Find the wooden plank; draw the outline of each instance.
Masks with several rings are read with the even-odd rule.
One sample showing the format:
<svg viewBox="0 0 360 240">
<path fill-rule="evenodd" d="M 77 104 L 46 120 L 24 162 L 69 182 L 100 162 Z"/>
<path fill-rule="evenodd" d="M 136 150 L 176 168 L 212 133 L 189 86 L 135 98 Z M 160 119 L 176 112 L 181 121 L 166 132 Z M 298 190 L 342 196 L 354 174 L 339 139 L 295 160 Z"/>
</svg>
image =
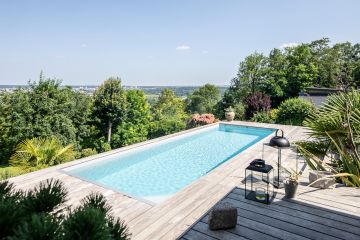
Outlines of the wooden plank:
<svg viewBox="0 0 360 240">
<path fill-rule="evenodd" d="M 340 211 L 334 211 L 333 209 L 327 208 L 324 207 L 318 204 L 309 204 L 308 202 L 302 201 L 296 201 L 284 198 L 283 194 L 278 192 L 275 199 L 272 204 L 277 204 L 275 205 L 284 206 L 293 209 L 301 211 L 322 217 L 336 220 L 343 223 L 358 227 L 360 227 L 360 222 L 358 221 L 353 221 L 356 220 L 356 216 L 351 216 Z M 243 195 L 244 193 L 244 189 L 243 189 L 235 188 L 232 193 Z"/>
<path fill-rule="evenodd" d="M 182 225 L 179 226 L 179 222 L 186 222 L 187 216 L 195 213 L 199 208 L 203 210 L 201 210 L 198 217 L 200 217 L 203 211 L 205 211 L 209 208 L 207 207 L 203 209 L 200 207 L 207 201 L 211 200 L 210 196 L 214 197 L 223 195 L 222 191 L 222 186 L 217 185 L 213 186 L 209 185 L 210 189 L 202 189 L 202 194 L 194 199 L 192 196 L 184 202 L 179 205 L 178 208 L 174 209 L 167 213 L 163 213 L 163 215 L 161 219 L 153 221 L 153 228 L 157 230 L 151 232 L 146 229 L 139 234 L 139 236 L 135 235 L 134 239 L 137 239 L 139 237 L 146 239 L 152 239 L 156 238 L 158 239 L 164 236 L 164 238 L 171 239 L 176 238 L 182 232 L 177 232 L 176 229 L 181 229 Z M 219 200 L 218 199 L 213 199 L 213 203 L 215 203 Z M 163 235 L 167 234 L 166 237 Z M 169 233 L 167 232 L 172 231 Z"/>
<path fill-rule="evenodd" d="M 227 230 L 218 230 L 214 231 L 209 229 L 208 224 L 205 223 L 201 221 L 197 222 L 192 228 L 192 229 L 205 234 L 212 237 L 217 239 L 236 240 L 246 240 L 247 238 L 241 236 L 230 232 Z"/>
<path fill-rule="evenodd" d="M 358 240 L 360 236 L 351 233 L 345 232 L 341 230 L 333 228 L 314 222 L 303 219 L 279 212 L 275 211 L 270 208 L 252 205 L 245 202 L 241 202 L 227 197 L 226 201 L 231 203 L 238 208 L 238 216 L 246 218 L 280 229 L 290 232 L 294 234 L 308 238 L 314 237 L 318 239 L 347 239 Z M 287 239 L 291 239 L 290 237 Z"/>
<path fill-rule="evenodd" d="M 359 238 L 360 236 L 360 228 L 335 220 L 332 218 L 327 218 L 315 215 L 311 213 L 307 212 L 305 212 L 285 206 L 278 205 L 277 202 L 275 202 L 271 204 L 271 209 L 300 219 L 306 220 L 317 223 L 317 224 L 321 224 L 331 228 L 337 229 L 342 232 L 346 228 L 348 233 L 349 232 L 358 235 Z M 233 193 L 232 193 L 228 195 L 228 197 L 237 201 L 241 201 L 241 202 L 245 201 L 244 196 Z M 255 206 L 259 206 L 260 203 L 255 202 L 251 201 L 248 201 L 248 204 L 251 204 Z"/>
<path fill-rule="evenodd" d="M 302 186 L 299 192 L 299 196 L 304 195 L 314 197 L 326 201 L 349 206 L 360 209 L 360 204 L 355 200 L 359 201 L 358 197 L 353 196 L 352 199 L 347 198 L 349 197 L 344 197 L 340 192 L 335 189 L 318 189 L 305 186 Z M 355 193 L 356 193 L 357 188 L 353 190 L 353 194 Z M 336 194 L 335 195 L 330 193 L 332 192 Z M 360 190 L 359 192 L 359 197 L 360 195 Z"/>
<path fill-rule="evenodd" d="M 228 229 L 227 231 L 239 236 L 240 236 L 243 238 L 257 240 L 262 239 L 267 240 L 271 240 L 280 239 L 264 233 L 263 232 L 263 231 L 254 230 L 254 229 L 248 227 L 246 223 L 243 222 L 242 224 L 237 224 L 236 228 L 232 229 Z M 208 219 L 204 220 L 205 221 Z"/>
<path fill-rule="evenodd" d="M 184 239 L 189 240 L 213 240 L 217 239 L 197 231 L 190 229 L 183 237 Z"/>
<path fill-rule="evenodd" d="M 239 215 L 236 228 L 232 229 L 229 229 L 228 231 L 250 239 L 280 239 L 289 240 L 287 239 L 301 240 L 308 239 L 301 236 L 299 236 L 271 226 L 267 224 L 265 224 L 246 218 L 240 217 Z M 201 220 L 207 222 L 208 215 L 205 218 Z"/>
<path fill-rule="evenodd" d="M 332 219 L 338 220 L 338 221 L 358 227 L 360 227 L 360 218 L 357 216 L 342 212 L 344 211 L 327 205 L 316 203 L 310 201 L 306 201 L 295 199 L 286 199 L 282 193 L 278 192 L 276 196 L 275 203 L 279 205 L 285 205 L 291 208 L 293 208 L 301 211 L 305 211 L 312 214 L 325 217 Z M 239 194 L 243 195 L 244 189 L 235 188 L 233 192 Z"/>
</svg>

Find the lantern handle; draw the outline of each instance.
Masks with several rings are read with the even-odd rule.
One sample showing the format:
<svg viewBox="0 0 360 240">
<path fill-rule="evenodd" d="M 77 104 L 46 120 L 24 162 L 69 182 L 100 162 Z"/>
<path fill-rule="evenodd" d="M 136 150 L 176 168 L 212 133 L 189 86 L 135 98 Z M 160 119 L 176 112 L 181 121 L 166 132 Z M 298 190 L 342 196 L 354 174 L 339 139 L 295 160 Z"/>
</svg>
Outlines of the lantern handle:
<svg viewBox="0 0 360 240">
<path fill-rule="evenodd" d="M 276 134 L 274 135 L 278 136 L 278 131 L 281 131 L 281 137 L 284 137 L 284 131 L 281 129 L 277 129 L 276 132 Z"/>
</svg>

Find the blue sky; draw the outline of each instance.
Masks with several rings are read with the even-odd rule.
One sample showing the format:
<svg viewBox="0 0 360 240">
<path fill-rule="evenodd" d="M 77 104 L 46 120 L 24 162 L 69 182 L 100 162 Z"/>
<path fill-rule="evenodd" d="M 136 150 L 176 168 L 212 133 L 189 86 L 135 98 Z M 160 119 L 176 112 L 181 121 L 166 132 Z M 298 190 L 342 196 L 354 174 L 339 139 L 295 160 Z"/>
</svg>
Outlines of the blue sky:
<svg viewBox="0 0 360 240">
<path fill-rule="evenodd" d="M 227 85 L 236 73 L 239 62 L 247 55 L 255 51 L 267 53 L 273 48 L 288 43 L 306 42 L 328 36 L 333 43 L 347 41 L 354 43 L 360 42 L 360 1 L 356 0 L 271 0 L 233 1 L 229 0 L 219 1 L 202 0 L 156 1 L 99 1 L 65 1 L 12 1 L 0 1 L 0 84 L 26 84 L 29 79 L 36 81 L 41 70 L 49 77 L 56 77 L 62 79 L 64 84 L 72 85 L 83 84 L 99 84 L 110 76 L 120 76 L 126 85 L 201 85 L 207 83 Z"/>
</svg>

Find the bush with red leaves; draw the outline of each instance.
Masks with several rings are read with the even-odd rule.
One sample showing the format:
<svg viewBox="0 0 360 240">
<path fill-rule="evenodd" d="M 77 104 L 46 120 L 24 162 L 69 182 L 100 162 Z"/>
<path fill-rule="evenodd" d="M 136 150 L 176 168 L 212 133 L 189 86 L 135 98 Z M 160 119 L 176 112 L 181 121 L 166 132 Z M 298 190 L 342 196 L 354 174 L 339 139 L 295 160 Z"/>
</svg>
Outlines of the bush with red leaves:
<svg viewBox="0 0 360 240">
<path fill-rule="evenodd" d="M 192 128 L 209 124 L 214 123 L 217 121 L 214 116 L 213 114 L 194 114 L 189 122 L 188 121 L 187 128 Z"/>
<path fill-rule="evenodd" d="M 271 101 L 269 96 L 260 92 L 255 92 L 254 94 L 250 94 L 245 100 L 246 108 L 245 114 L 247 119 L 248 119 L 252 118 L 255 113 L 258 112 L 266 112 L 270 110 L 271 108 Z"/>
</svg>

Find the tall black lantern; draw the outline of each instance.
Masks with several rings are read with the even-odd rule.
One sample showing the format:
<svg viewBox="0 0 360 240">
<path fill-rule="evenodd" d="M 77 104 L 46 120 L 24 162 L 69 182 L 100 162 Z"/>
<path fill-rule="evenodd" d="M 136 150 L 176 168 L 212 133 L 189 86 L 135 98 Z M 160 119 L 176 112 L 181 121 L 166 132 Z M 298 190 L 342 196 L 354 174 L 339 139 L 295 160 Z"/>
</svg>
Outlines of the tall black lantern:
<svg viewBox="0 0 360 240">
<path fill-rule="evenodd" d="M 245 170 L 245 198 L 251 200 L 267 204 L 271 203 L 272 199 L 274 198 L 273 175 L 273 167 L 270 165 L 265 164 L 265 165 L 261 167 L 250 164 Z"/>
<path fill-rule="evenodd" d="M 284 133 L 282 129 L 277 129 L 275 135 L 270 141 L 269 143 L 264 143 L 263 146 L 262 157 L 265 158 L 265 146 L 269 146 L 273 149 L 277 150 L 277 164 L 274 175 L 274 181 L 273 183 L 276 188 L 282 188 L 284 179 L 286 178 L 288 174 L 284 169 L 282 166 L 282 152 L 287 149 L 289 149 L 293 150 L 293 146 L 290 145 L 290 143 L 287 138 L 284 137 Z M 298 161 L 298 157 L 296 154 L 296 170 L 297 172 Z M 278 133 L 281 132 L 281 135 Z"/>
</svg>

